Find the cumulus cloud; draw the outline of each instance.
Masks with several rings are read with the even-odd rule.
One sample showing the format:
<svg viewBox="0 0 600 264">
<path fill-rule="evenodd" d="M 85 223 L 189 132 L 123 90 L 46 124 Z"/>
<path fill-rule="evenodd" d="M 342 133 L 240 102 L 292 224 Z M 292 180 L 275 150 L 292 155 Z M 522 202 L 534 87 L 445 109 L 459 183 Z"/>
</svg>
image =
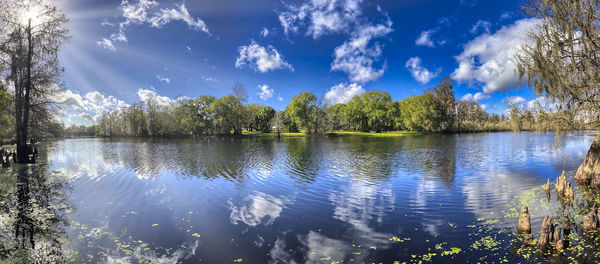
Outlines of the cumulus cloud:
<svg viewBox="0 0 600 264">
<path fill-rule="evenodd" d="M 288 69 L 292 71 L 294 70 L 292 66 L 287 62 L 284 59 L 276 49 L 270 45 L 266 48 L 258 44 L 252 39 L 250 45 L 245 46 L 241 46 L 238 48 L 239 54 L 235 64 L 236 68 L 242 68 L 247 65 L 248 66 L 263 73 L 279 69 Z"/>
<path fill-rule="evenodd" d="M 505 91 L 518 86 L 518 77 L 515 72 L 516 67 L 512 59 L 516 51 L 524 42 L 526 38 L 526 33 L 534 29 L 541 21 L 533 18 L 518 20 L 514 24 L 503 27 L 494 34 L 485 33 L 477 37 L 464 45 L 464 49 L 462 53 L 455 57 L 459 65 L 452 74 L 452 78 L 460 82 L 477 83 L 483 84 L 483 91 L 489 94 L 501 91 Z"/>
<path fill-rule="evenodd" d="M 169 78 L 165 77 L 161 77 L 161 76 L 157 74 L 156 76 L 157 78 L 160 82 L 165 82 L 163 83 L 169 84 L 171 80 Z"/>
<path fill-rule="evenodd" d="M 159 95 L 156 91 L 148 89 L 138 89 L 137 94 L 139 98 L 140 101 L 145 103 L 152 102 L 158 105 L 158 106 L 165 107 L 173 105 L 177 101 L 168 97 Z"/>
<path fill-rule="evenodd" d="M 485 31 L 484 32 L 489 34 L 490 32 L 491 23 L 487 21 L 479 20 L 471 27 L 470 32 L 474 34 L 480 31 L 481 30 Z"/>
<path fill-rule="evenodd" d="M 413 77 L 417 82 L 421 84 L 425 84 L 428 83 L 432 79 L 439 75 L 440 71 L 440 69 L 439 69 L 434 72 L 431 71 L 426 68 L 422 65 L 422 62 L 420 57 L 412 57 L 406 62 L 405 66 L 409 71 Z"/>
<path fill-rule="evenodd" d="M 433 30 L 428 30 L 421 32 L 420 36 L 415 40 L 415 44 L 419 46 L 435 47 L 435 45 L 433 41 L 431 39 L 431 35 L 437 31 L 435 30 L 431 29 Z"/>
<path fill-rule="evenodd" d="M 365 93 L 365 91 L 362 86 L 355 83 L 348 84 L 344 83 L 340 83 L 330 88 L 330 90 L 325 94 L 325 98 L 327 105 L 332 105 L 340 103 L 345 103 L 349 101 L 353 97 Z"/>
<path fill-rule="evenodd" d="M 486 94 L 481 92 L 478 92 L 474 94 L 470 93 L 465 94 L 461 99 L 461 100 L 466 101 L 475 101 L 475 102 L 487 99 L 491 98 L 490 97 L 490 96 Z"/>
<path fill-rule="evenodd" d="M 377 12 L 383 15 L 385 21 L 381 23 L 373 23 L 363 16 L 362 0 L 335 0 L 329 1 L 311 0 L 299 5 L 286 5 L 286 11 L 279 13 L 279 19 L 285 34 L 296 33 L 304 28 L 307 36 L 311 36 L 316 39 L 324 35 L 335 33 L 344 33 L 349 35 L 349 39 L 334 49 L 334 60 L 331 64 L 331 70 L 343 72 L 347 74 L 351 82 L 362 83 L 375 80 L 382 76 L 385 71 L 385 62 L 377 65 L 381 58 L 382 46 L 373 40 L 384 36 L 392 32 L 392 23 L 388 16 L 377 5 Z"/>
<path fill-rule="evenodd" d="M 192 17 L 186 7 L 184 3 L 179 4 L 175 4 L 175 8 L 158 8 L 159 4 L 157 1 L 149 0 L 123 0 L 119 8 L 123 19 L 118 25 L 118 32 L 111 34 L 109 38 L 105 38 L 101 41 L 97 41 L 99 46 L 112 50 L 116 50 L 112 42 L 127 42 L 127 38 L 125 34 L 126 28 L 131 25 L 141 25 L 146 24 L 158 29 L 172 21 L 183 21 L 192 29 L 196 31 L 202 31 L 210 35 L 209 29 L 206 24 L 202 19 Z M 107 25 L 104 21 L 102 25 Z"/>
<path fill-rule="evenodd" d="M 357 18 L 361 15 L 362 11 L 360 7 L 361 0 L 334 0 L 330 1 L 312 0 L 298 6 L 286 5 L 287 10 L 279 14 L 279 20 L 283 28 L 285 34 L 298 31 L 299 26 L 306 26 L 307 30 L 306 34 L 311 36 L 315 39 L 325 34 L 350 30 L 353 24 L 357 24 Z"/>
<path fill-rule="evenodd" d="M 112 51 L 116 51 L 116 49 L 113 44 L 111 40 L 106 38 L 103 38 L 101 41 L 97 41 L 97 45 L 98 45 L 104 48 Z"/>
<path fill-rule="evenodd" d="M 269 86 L 265 84 L 263 85 L 258 85 L 258 89 L 261 91 L 258 93 L 257 93 L 262 100 L 264 101 L 274 96 L 274 90 L 269 88 Z"/>
<path fill-rule="evenodd" d="M 104 111 L 114 110 L 130 106 L 123 101 L 111 96 L 106 96 L 97 91 L 87 93 L 84 95 L 69 90 L 60 92 L 56 97 L 55 101 L 67 107 L 71 107 L 63 114 L 70 118 L 77 116 L 80 118 L 90 122 L 97 122 Z"/>
<path fill-rule="evenodd" d="M 390 19 L 384 24 L 370 25 L 364 25 L 356 30 L 351 39 L 345 42 L 334 50 L 334 60 L 331 65 L 331 70 L 337 71 L 341 71 L 347 74 L 351 82 L 364 83 L 375 80 L 382 76 L 386 68 L 385 62 L 381 67 L 376 67 L 375 63 L 381 58 L 382 48 L 380 44 L 376 42 L 369 46 L 374 38 L 385 36 L 392 31 Z"/>
</svg>

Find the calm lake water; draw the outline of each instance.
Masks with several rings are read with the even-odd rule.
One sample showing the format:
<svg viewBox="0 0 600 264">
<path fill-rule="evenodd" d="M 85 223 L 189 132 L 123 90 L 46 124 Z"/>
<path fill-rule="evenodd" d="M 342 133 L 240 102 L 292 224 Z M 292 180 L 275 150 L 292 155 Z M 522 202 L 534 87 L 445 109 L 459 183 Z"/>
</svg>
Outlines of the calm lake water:
<svg viewBox="0 0 600 264">
<path fill-rule="evenodd" d="M 287 263 L 416 262 L 422 260 L 447 263 L 520 261 L 509 242 L 518 219 L 509 215 L 511 203 L 529 191 L 538 189 L 549 178 L 553 181 L 564 169 L 572 176 L 584 157 L 593 139 L 591 135 L 568 135 L 557 141 L 554 134 L 512 133 L 488 133 L 461 135 L 431 135 L 390 138 L 343 137 L 330 139 L 304 138 L 267 139 L 255 138 L 236 138 L 189 140 L 136 140 L 68 139 L 45 143 L 38 165 L 32 171 L 53 178 L 46 183 L 28 186 L 42 186 L 35 203 L 46 199 L 47 212 L 56 214 L 53 224 L 64 223 L 63 227 L 46 227 L 35 230 L 53 233 L 55 244 L 45 242 L 44 234 L 34 234 L 43 246 L 60 245 L 76 263 L 137 263 L 145 261 L 163 263 Z M 538 234 L 543 214 L 551 214 L 552 204 L 531 209 L 534 234 Z M 2 176 L 5 182 L 15 174 L 24 173 L 23 169 L 3 169 Z M 5 187 L 3 195 L 7 197 L 12 189 Z"/>
</svg>

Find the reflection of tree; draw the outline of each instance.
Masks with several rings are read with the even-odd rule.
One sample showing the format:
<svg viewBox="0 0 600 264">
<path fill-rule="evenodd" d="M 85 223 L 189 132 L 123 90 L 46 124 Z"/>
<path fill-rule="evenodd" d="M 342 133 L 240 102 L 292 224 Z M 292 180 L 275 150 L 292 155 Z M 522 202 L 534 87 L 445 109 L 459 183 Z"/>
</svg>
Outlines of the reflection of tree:
<svg viewBox="0 0 600 264">
<path fill-rule="evenodd" d="M 17 166 L 13 170 L 3 171 L 1 177 L 3 178 L 0 185 L 0 204 L 2 221 L 0 221 L 0 258 L 18 262 L 29 262 L 28 259 L 34 259 L 36 263 L 61 263 L 66 262 L 61 241 L 65 233 L 64 229 L 67 223 L 65 213 L 69 206 L 64 193 L 66 186 L 66 181 L 57 175 L 49 173 L 45 161 L 31 166 Z"/>
<path fill-rule="evenodd" d="M 289 175 L 298 182 L 304 184 L 309 184 L 315 181 L 319 167 L 319 160 L 322 156 L 320 144 L 313 138 L 291 138 L 285 140 L 287 151 L 286 168 Z"/>
<path fill-rule="evenodd" d="M 273 142 L 257 139 L 220 138 L 211 138 L 194 141 L 184 140 L 136 140 L 106 143 L 101 146 L 105 163 L 122 163 L 136 172 L 139 178 L 149 178 L 154 177 L 162 170 L 170 170 L 186 176 L 201 177 L 208 179 L 221 178 L 239 182 L 251 169 L 264 170 L 272 170 L 274 157 Z"/>
<path fill-rule="evenodd" d="M 449 186 L 453 183 L 456 171 L 456 140 L 457 135 L 433 135 L 429 136 L 422 136 L 406 138 L 406 140 L 400 141 L 402 151 L 399 154 L 398 160 L 400 167 L 411 172 L 417 172 L 424 175 L 425 179 L 430 179 L 442 181 Z"/>
</svg>

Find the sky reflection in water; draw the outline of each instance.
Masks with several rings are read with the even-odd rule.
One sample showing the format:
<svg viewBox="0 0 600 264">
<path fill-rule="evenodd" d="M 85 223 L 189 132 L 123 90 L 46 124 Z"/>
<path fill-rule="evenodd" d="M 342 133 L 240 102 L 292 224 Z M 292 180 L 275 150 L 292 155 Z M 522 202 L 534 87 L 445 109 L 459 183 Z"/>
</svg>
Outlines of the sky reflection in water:
<svg viewBox="0 0 600 264">
<path fill-rule="evenodd" d="M 65 139 L 52 143 L 48 152 L 49 170 L 68 176 L 68 199 L 75 209 L 66 216 L 73 222 L 65 231 L 70 242 L 67 247 L 79 252 L 78 262 L 99 261 L 120 262 L 144 259 L 152 261 L 195 263 L 201 260 L 207 263 L 230 263 L 236 260 L 246 263 L 318 263 L 345 260 L 376 262 L 408 261 L 443 242 L 445 247 L 469 248 L 476 238 L 468 236 L 474 231 L 467 227 L 504 209 L 514 196 L 557 177 L 561 170 L 574 171 L 583 159 L 593 138 L 589 136 L 566 136 L 559 141 L 555 152 L 555 134 L 509 133 L 415 136 L 399 138 L 376 138 L 348 137 L 328 139 L 295 138 L 281 139 L 142 140 Z M 466 252 L 453 261 L 477 260 L 487 252 Z M 539 220 L 533 218 L 533 230 L 539 229 Z M 402 242 L 394 241 L 392 237 L 411 239 Z M 498 228 L 512 223 L 498 223 Z"/>
</svg>

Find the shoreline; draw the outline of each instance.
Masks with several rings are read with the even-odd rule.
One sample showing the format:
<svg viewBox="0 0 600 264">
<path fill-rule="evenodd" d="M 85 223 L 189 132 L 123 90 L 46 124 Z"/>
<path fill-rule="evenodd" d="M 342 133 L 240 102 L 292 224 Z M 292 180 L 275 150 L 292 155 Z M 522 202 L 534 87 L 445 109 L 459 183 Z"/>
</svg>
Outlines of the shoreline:
<svg viewBox="0 0 600 264">
<path fill-rule="evenodd" d="M 497 133 L 514 132 L 511 130 L 479 130 L 475 131 L 435 132 L 390 131 L 382 132 L 378 133 L 374 132 L 346 131 L 338 131 L 330 133 L 318 135 L 310 134 L 306 134 L 302 132 L 281 132 L 280 138 L 293 138 L 304 137 L 325 138 L 348 137 L 354 136 L 357 137 L 366 137 L 389 138 L 412 136 L 431 135 L 435 134 L 442 135 L 465 134 L 490 133 Z M 196 136 L 146 136 L 142 137 L 130 136 L 95 136 L 73 137 L 58 137 L 64 139 L 95 138 L 118 139 L 199 139 L 222 138 L 278 138 L 277 132 L 268 132 L 266 133 L 258 131 L 244 131 L 241 135 L 227 134 L 220 134 Z M 557 132 L 554 131 L 520 130 L 513 133 L 526 132 L 540 133 Z M 598 132 L 594 130 L 575 130 L 566 132 L 566 133 L 589 132 Z"/>
</svg>

